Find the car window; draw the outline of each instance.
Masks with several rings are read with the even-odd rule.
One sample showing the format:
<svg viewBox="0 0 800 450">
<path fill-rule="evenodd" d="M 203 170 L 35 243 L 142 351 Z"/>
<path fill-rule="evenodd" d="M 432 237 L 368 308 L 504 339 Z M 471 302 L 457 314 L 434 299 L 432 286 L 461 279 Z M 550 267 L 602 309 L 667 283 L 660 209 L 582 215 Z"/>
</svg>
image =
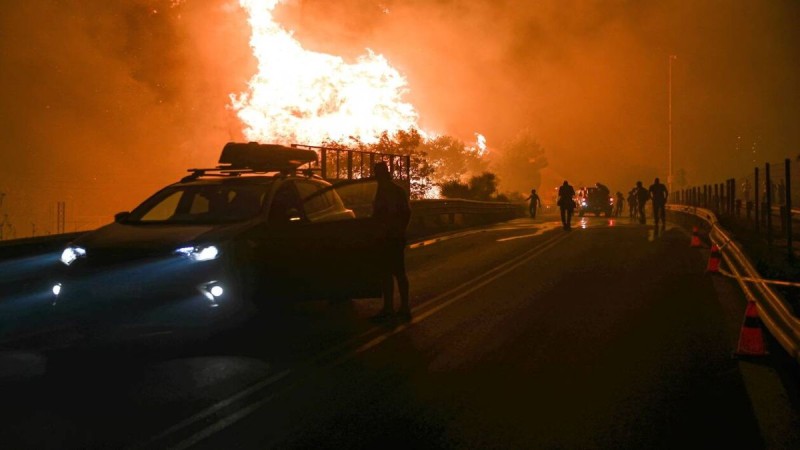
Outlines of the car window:
<svg viewBox="0 0 800 450">
<path fill-rule="evenodd" d="M 133 210 L 127 222 L 132 223 L 216 223 L 240 221 L 252 218 L 260 213 L 270 184 L 249 184 L 221 183 L 217 184 L 183 185 L 173 186 L 161 191 Z"/>
<path fill-rule="evenodd" d="M 295 187 L 292 183 L 286 182 L 277 190 L 270 205 L 269 218 L 269 222 L 273 224 L 284 224 L 289 222 L 302 220 L 302 203 Z"/>
<path fill-rule="evenodd" d="M 209 207 L 210 203 L 208 198 L 202 195 L 195 195 L 192 200 L 190 210 L 190 214 L 195 214 L 206 213 L 209 211 Z"/>
<path fill-rule="evenodd" d="M 374 196 L 377 191 L 377 182 L 372 179 L 365 179 L 363 180 L 354 180 L 341 182 L 321 190 L 309 197 L 304 199 L 304 203 L 309 203 L 317 201 L 317 199 L 324 196 L 336 204 L 337 218 L 365 218 L 372 217 Z"/>
<path fill-rule="evenodd" d="M 368 180 L 360 180 L 352 182 L 344 182 L 335 186 L 336 191 L 346 208 L 353 210 L 357 217 L 371 217 L 373 213 L 373 207 L 375 196 L 377 192 L 377 182 L 373 178 Z"/>
<path fill-rule="evenodd" d="M 307 218 L 311 222 L 338 220 L 352 218 L 345 210 L 346 210 L 336 195 L 336 191 L 327 189 L 328 185 L 305 180 L 297 180 L 296 185 L 303 201 L 302 205 Z"/>
<path fill-rule="evenodd" d="M 167 220 L 174 215 L 182 196 L 182 192 L 175 192 L 168 195 L 161 201 L 157 203 L 143 215 L 140 220 L 143 221 L 163 221 Z"/>
</svg>

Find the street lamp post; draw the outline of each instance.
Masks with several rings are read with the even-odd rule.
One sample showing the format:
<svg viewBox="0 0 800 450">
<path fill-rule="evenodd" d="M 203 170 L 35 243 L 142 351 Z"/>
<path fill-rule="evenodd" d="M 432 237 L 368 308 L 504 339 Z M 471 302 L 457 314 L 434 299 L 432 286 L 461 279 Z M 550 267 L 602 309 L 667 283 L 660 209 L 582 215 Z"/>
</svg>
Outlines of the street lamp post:
<svg viewBox="0 0 800 450">
<path fill-rule="evenodd" d="M 672 192 L 673 182 L 672 152 L 672 62 L 677 58 L 676 55 L 669 55 L 669 64 L 668 101 L 669 104 L 668 109 L 668 127 L 669 133 L 668 142 L 668 189 L 670 193 Z"/>
</svg>

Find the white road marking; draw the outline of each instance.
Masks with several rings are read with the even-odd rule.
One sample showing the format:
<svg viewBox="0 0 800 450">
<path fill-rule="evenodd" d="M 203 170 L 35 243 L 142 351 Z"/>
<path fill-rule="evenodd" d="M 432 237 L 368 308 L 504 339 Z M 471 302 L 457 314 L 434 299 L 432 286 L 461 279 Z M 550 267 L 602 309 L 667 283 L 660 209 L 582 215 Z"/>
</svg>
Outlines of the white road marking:
<svg viewBox="0 0 800 450">
<path fill-rule="evenodd" d="M 455 288 L 413 308 L 411 321 L 379 335 L 359 347 L 344 354 L 327 365 L 331 367 L 338 365 L 380 344 L 389 338 L 430 317 L 452 304 L 464 298 L 468 295 L 526 263 L 533 258 L 555 246 L 570 234 L 557 235 L 519 256 L 498 266 L 466 284 Z M 248 416 L 273 399 L 280 393 L 275 393 L 246 404 L 230 414 L 217 416 L 221 410 L 239 400 L 265 389 L 292 374 L 291 368 L 260 381 L 222 401 L 184 420 L 153 437 L 144 445 L 152 445 L 157 441 L 167 438 L 172 434 L 201 421 L 211 422 L 205 427 L 179 442 L 172 449 L 186 449 Z M 368 336 L 376 331 L 380 331 L 381 327 L 373 327 L 357 337 L 319 353 L 312 361 L 346 346 L 349 342 Z M 415 314 L 432 304 L 443 300 L 443 302 L 416 316 Z"/>
</svg>

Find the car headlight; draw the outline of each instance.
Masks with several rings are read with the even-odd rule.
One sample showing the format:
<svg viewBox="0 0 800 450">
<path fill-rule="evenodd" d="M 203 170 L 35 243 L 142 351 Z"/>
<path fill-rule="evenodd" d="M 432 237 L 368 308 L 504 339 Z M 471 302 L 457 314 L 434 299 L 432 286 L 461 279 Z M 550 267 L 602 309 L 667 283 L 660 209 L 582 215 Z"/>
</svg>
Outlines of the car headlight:
<svg viewBox="0 0 800 450">
<path fill-rule="evenodd" d="M 84 248 L 75 246 L 68 246 L 62 253 L 60 258 L 61 262 L 68 266 L 73 263 L 77 259 L 86 255 L 86 251 Z"/>
<path fill-rule="evenodd" d="M 216 259 L 220 253 L 218 247 L 212 245 L 203 246 L 183 247 L 176 250 L 175 252 L 183 255 L 195 261 L 207 261 Z"/>
</svg>

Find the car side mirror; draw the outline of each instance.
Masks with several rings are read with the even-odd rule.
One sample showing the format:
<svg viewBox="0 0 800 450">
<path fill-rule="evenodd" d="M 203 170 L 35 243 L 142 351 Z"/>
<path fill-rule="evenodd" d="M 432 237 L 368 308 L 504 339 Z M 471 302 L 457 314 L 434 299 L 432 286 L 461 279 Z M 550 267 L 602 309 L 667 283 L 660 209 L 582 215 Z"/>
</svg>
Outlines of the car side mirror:
<svg viewBox="0 0 800 450">
<path fill-rule="evenodd" d="M 114 215 L 114 221 L 117 223 L 122 223 L 124 222 L 130 217 L 131 213 L 126 211 L 124 212 L 120 212 Z"/>
</svg>

